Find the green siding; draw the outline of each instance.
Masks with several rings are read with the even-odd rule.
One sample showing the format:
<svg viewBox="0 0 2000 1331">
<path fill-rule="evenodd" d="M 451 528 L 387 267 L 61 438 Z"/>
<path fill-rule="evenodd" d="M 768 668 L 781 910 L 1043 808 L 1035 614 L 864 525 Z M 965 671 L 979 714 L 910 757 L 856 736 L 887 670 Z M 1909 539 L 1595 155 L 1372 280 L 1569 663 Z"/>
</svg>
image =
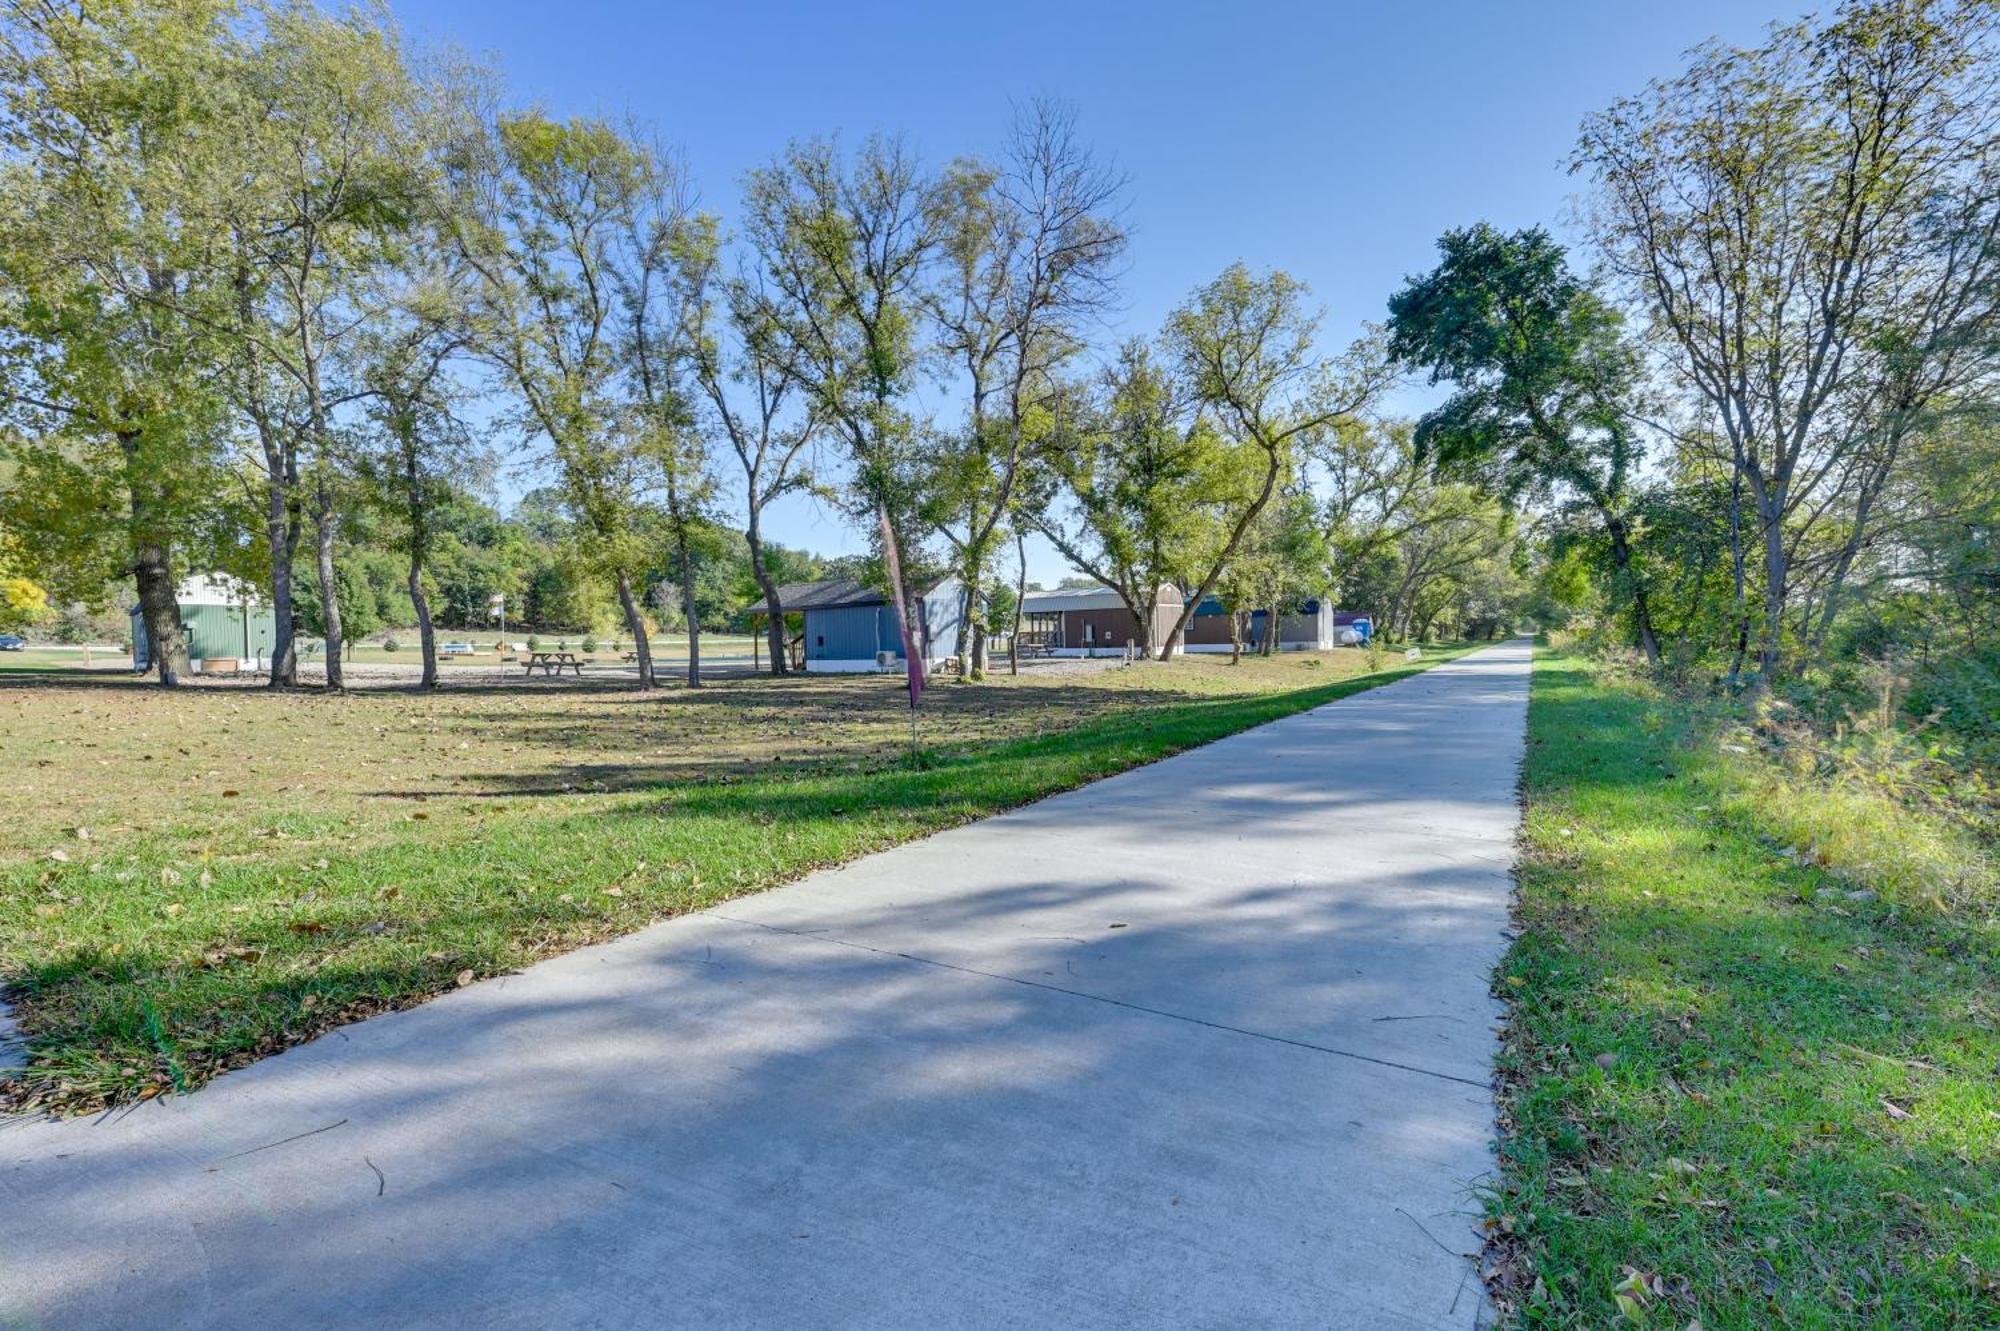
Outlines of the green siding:
<svg viewBox="0 0 2000 1331">
<path fill-rule="evenodd" d="M 275 619 L 271 610 L 253 608 L 248 611 L 248 651 L 245 646 L 245 611 L 231 606 L 181 604 L 180 609 L 190 658 L 197 660 L 230 657 L 248 660 L 261 654 L 268 657 L 275 637 Z M 141 663 L 151 659 L 144 640 L 144 620 L 135 611 L 131 618 L 135 647 L 135 661 Z"/>
</svg>

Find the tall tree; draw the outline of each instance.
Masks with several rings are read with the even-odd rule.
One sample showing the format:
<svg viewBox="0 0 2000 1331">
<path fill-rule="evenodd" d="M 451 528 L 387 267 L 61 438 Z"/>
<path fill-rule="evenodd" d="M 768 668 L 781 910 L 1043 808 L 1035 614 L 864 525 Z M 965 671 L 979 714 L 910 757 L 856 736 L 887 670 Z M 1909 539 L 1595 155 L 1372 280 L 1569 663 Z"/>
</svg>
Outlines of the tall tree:
<svg viewBox="0 0 2000 1331">
<path fill-rule="evenodd" d="M 964 428 L 939 433 L 925 472 L 926 508 L 951 547 L 956 571 L 972 597 L 955 646 L 962 676 L 982 675 L 990 627 L 985 594 L 992 562 L 1011 519 L 1018 481 L 1036 430 L 1047 428 L 1049 403 L 1065 367 L 1084 349 L 1084 325 L 1108 305 L 1127 238 L 1116 211 L 1124 179 L 1094 158 L 1078 138 L 1071 108 L 1039 99 L 1019 112 L 1004 159 L 997 168 L 962 162 L 944 180 L 939 275 L 929 300 L 947 362 L 962 378 L 967 404 Z"/>
<path fill-rule="evenodd" d="M 1282 271 L 1258 277 L 1239 264 L 1231 267 L 1170 316 L 1163 341 L 1195 399 L 1230 445 L 1250 459 L 1256 480 L 1246 501 L 1230 515 L 1224 540 L 1196 581 L 1162 652 L 1173 651 L 1201 601 L 1207 596 L 1272 497 L 1293 477 L 1312 441 L 1363 409 L 1389 378 L 1374 345 L 1364 341 L 1339 360 L 1320 357 L 1313 345 L 1319 319 L 1304 309 L 1305 287 Z"/>
<path fill-rule="evenodd" d="M 1648 609 L 1644 566 L 1635 556 L 1630 484 L 1644 453 L 1637 432 L 1640 357 L 1624 338 L 1619 313 L 1569 273 L 1562 248 L 1538 228 L 1506 235 L 1482 224 L 1448 233 L 1437 244 L 1443 260 L 1430 274 L 1412 280 L 1390 300 L 1390 354 L 1400 363 L 1429 371 L 1431 383 L 1450 382 L 1457 390 L 1448 402 L 1424 415 L 1415 433 L 1416 448 L 1442 468 L 1475 478 L 1509 500 L 1560 493 L 1590 508 L 1606 532 L 1616 583 L 1632 603 L 1635 633 L 1649 663 L 1657 669 L 1662 655 Z"/>
<path fill-rule="evenodd" d="M 638 660 L 640 686 L 653 688 L 656 679 L 637 578 L 649 558 L 639 521 L 654 468 L 643 446 L 649 437 L 632 416 L 623 292 L 636 277 L 635 238 L 676 227 L 681 219 L 660 210 L 678 208 L 682 193 L 670 184 L 677 168 L 646 144 L 599 120 L 557 122 L 532 112 L 499 119 L 480 170 L 467 174 L 459 235 L 463 254 L 474 273 L 474 345 L 519 396 L 524 421 L 550 441 L 564 494 L 592 562 L 613 584 Z"/>
<path fill-rule="evenodd" d="M 814 489 L 810 452 L 823 426 L 822 406 L 804 392 L 769 317 L 769 294 L 749 275 L 730 282 L 719 277 L 720 250 L 712 227 L 691 246 L 685 272 L 690 287 L 686 344 L 693 382 L 704 404 L 702 415 L 707 428 L 726 442 L 743 475 L 745 534 L 751 573 L 764 601 L 771 673 L 781 675 L 789 672 L 785 616 L 763 526 L 767 507 L 787 494 Z"/>
<path fill-rule="evenodd" d="M 385 313 L 359 350 L 374 447 L 363 457 L 363 471 L 386 508 L 394 515 L 406 564 L 405 583 L 418 630 L 422 666 L 421 687 L 434 688 L 439 683 L 435 620 L 427 586 L 428 565 L 438 540 L 441 511 L 449 507 L 465 484 L 484 475 L 489 461 L 463 414 L 465 392 L 455 374 L 454 360 L 463 353 L 462 309 L 445 271 L 416 275 L 394 314 Z"/>
<path fill-rule="evenodd" d="M 1219 560 L 1232 532 L 1233 515 L 1255 499 L 1257 478 L 1255 463 L 1229 444 L 1200 412 L 1182 381 L 1163 366 L 1148 344 L 1134 340 L 1091 388 L 1073 387 L 1051 403 L 1052 427 L 1038 445 L 1019 503 L 1023 522 L 1041 532 L 1073 565 L 1119 593 L 1148 646 L 1158 638 L 1154 622 L 1160 589 L 1188 585 Z"/>
<path fill-rule="evenodd" d="M 15 427 L 10 445 L 34 484 L 11 492 L 6 521 L 32 537 L 23 548 L 89 556 L 70 570 L 85 585 L 116 572 L 133 578 L 160 683 L 174 686 L 189 664 L 176 595 L 176 564 L 223 487 L 227 431 L 216 382 L 212 330 L 228 296 L 218 211 L 232 181 L 227 153 L 237 110 L 241 50 L 228 4 L 135 3 L 102 6 L 17 6 L 0 26 L 0 70 L 11 204 L 0 218 L 1 317 L 9 334 L 0 347 L 0 393 Z"/>
<path fill-rule="evenodd" d="M 925 269 L 937 246 L 942 212 L 938 188 L 899 139 L 870 138 L 850 162 L 830 141 L 797 142 L 776 164 L 751 173 L 745 191 L 745 233 L 755 255 L 754 280 L 742 289 L 757 299 L 756 321 L 787 370 L 804 389 L 852 464 L 853 511 L 877 528 L 889 566 L 904 570 L 904 584 L 889 588 L 904 624 L 914 624 L 907 575 L 914 566 L 912 459 L 922 428 L 911 402 L 923 348 L 919 337 Z"/>
<path fill-rule="evenodd" d="M 1992 324 L 1996 212 L 1996 9 L 1984 0 L 1846 0 L 1830 18 L 1778 26 L 1766 43 L 1746 51 L 1713 43 L 1697 50 L 1689 69 L 1587 121 L 1573 164 L 1598 185 L 1591 221 L 1604 256 L 1643 304 L 1673 372 L 1713 413 L 1732 467 L 1748 492 L 1762 544 L 1761 679 L 1782 669 L 1794 609 L 1796 556 L 1828 517 L 1847 526 L 1844 546 L 1865 542 L 1878 497 L 1896 469 L 1909 423 L 1963 382 Z M 1839 596 L 1845 564 L 1821 588 L 1821 600 Z M 1807 638 L 1823 635 L 1809 605 L 1801 617 Z"/>
<path fill-rule="evenodd" d="M 296 682 L 291 576 L 294 551 L 309 518 L 328 688 L 342 687 L 343 623 L 336 566 L 343 512 L 351 501 L 352 463 L 342 415 L 366 393 L 354 348 L 378 315 L 376 274 L 395 264 L 413 218 L 420 212 L 425 156 L 414 128 L 420 97 L 395 32 L 364 11 L 331 18 L 310 4 L 289 0 L 264 11 L 259 39 L 244 66 L 243 140 L 231 149 L 241 175 L 227 205 L 235 252 L 236 317 L 228 329 L 237 345 L 239 398 L 258 436 L 266 483 L 266 540 L 270 548 L 276 628 L 271 684 Z"/>
<path fill-rule="evenodd" d="M 1278 651 L 1282 618 L 1305 592 L 1323 596 L 1328 590 L 1329 550 L 1313 497 L 1304 486 L 1289 486 L 1264 509 L 1216 585 L 1216 596 L 1231 617 L 1232 663 L 1239 660 L 1246 644 L 1245 633 L 1258 609 L 1265 612 L 1264 633 L 1259 641 L 1247 644 L 1266 657 Z"/>
<path fill-rule="evenodd" d="M 697 552 L 710 545 L 715 487 L 705 433 L 699 426 L 698 354 L 691 342 L 699 317 L 695 309 L 701 295 L 695 274 L 715 248 L 713 219 L 690 217 L 674 173 L 658 172 L 648 182 L 653 196 L 634 212 L 629 264 L 615 272 L 622 304 L 621 348 L 636 418 L 633 427 L 641 454 L 652 466 L 661 493 L 663 522 L 672 545 L 688 635 L 687 686 L 700 688 L 700 613 L 697 601 Z M 653 148 L 654 159 L 665 161 L 664 151 Z"/>
</svg>

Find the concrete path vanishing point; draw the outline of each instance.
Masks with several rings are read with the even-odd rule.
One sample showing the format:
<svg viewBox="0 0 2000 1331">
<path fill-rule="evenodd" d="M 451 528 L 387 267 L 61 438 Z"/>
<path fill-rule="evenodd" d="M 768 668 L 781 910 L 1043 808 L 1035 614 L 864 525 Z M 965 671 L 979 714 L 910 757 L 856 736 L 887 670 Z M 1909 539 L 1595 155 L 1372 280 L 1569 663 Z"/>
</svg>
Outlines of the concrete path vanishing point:
<svg viewBox="0 0 2000 1331">
<path fill-rule="evenodd" d="M 1028 807 L 359 1024 L 177 1098 L 99 1121 L 0 1124 L 0 1326 L 54 1328 L 1059 1327 L 1470 1327 L 1483 1318 L 1471 1190 L 1490 1165 L 1491 970 L 1503 950 L 1530 651 L 1519 641 Z"/>
</svg>

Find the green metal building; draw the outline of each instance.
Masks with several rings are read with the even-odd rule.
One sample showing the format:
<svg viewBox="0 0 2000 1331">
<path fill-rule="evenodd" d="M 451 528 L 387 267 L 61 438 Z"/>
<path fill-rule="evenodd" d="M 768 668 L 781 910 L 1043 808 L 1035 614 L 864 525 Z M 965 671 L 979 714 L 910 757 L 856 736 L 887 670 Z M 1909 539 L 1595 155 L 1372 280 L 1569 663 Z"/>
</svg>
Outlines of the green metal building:
<svg viewBox="0 0 2000 1331">
<path fill-rule="evenodd" d="M 176 595 L 186 636 L 190 660 L 196 663 L 217 658 L 236 658 L 246 667 L 268 658 L 275 639 L 275 615 L 250 590 L 221 577 L 196 575 L 183 582 Z M 135 604 L 130 611 L 132 654 L 135 669 L 142 671 L 151 667 L 150 643 L 140 608 Z"/>
</svg>

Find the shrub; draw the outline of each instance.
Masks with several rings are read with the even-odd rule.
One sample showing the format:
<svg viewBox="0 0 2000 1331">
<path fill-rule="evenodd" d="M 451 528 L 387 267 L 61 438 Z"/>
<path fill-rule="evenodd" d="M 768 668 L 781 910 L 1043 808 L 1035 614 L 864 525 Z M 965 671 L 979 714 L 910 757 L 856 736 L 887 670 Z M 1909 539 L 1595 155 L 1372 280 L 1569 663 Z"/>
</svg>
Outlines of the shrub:
<svg viewBox="0 0 2000 1331">
<path fill-rule="evenodd" d="M 396 638 L 392 636 L 388 636 L 383 639 L 381 644 L 382 650 L 386 653 L 394 653 L 399 650 L 400 644 Z"/>
<path fill-rule="evenodd" d="M 531 633 L 527 639 L 527 646 L 530 651 L 538 651 L 541 647 L 541 641 L 538 635 Z"/>
<path fill-rule="evenodd" d="M 588 634 L 582 639 L 581 646 L 582 651 L 586 653 L 595 653 L 598 648 L 598 643 L 594 635 Z"/>
</svg>

